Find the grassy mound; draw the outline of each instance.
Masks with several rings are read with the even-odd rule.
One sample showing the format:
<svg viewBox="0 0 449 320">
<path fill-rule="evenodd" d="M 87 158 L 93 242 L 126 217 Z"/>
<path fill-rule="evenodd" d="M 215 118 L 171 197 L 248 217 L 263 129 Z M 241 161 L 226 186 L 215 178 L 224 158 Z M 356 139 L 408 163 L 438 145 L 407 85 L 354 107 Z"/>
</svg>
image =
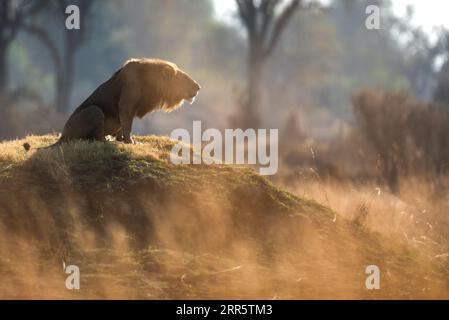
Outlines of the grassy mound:
<svg viewBox="0 0 449 320">
<path fill-rule="evenodd" d="M 80 142 L 49 149 L 36 149 L 55 142 L 56 136 L 31 136 L 26 139 L 0 143 L 0 297 L 41 298 L 386 298 L 410 298 L 447 297 L 447 277 L 434 262 L 409 249 L 393 245 L 351 223 L 340 218 L 335 212 L 310 200 L 301 199 L 276 187 L 247 167 L 230 166 L 172 165 L 168 156 L 174 142 L 164 137 L 137 137 L 138 145 Z M 76 264 L 81 271 L 81 290 L 66 290 L 63 265 Z M 381 290 L 367 290 L 365 286 L 365 267 L 372 264 L 378 265 L 381 272 Z M 23 146 L 25 142 L 32 146 L 28 152 Z"/>
</svg>

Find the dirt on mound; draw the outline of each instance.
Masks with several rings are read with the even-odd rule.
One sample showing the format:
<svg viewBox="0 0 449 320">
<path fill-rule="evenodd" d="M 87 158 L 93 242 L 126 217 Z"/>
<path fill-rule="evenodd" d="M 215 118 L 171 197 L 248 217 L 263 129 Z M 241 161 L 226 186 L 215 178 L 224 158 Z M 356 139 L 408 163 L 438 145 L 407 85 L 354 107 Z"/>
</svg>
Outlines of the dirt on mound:
<svg viewBox="0 0 449 320">
<path fill-rule="evenodd" d="M 0 298 L 9 298 L 259 298 L 263 299 L 330 298 L 441 298 L 449 296 L 447 276 L 434 262 L 407 248 L 391 243 L 338 216 L 335 212 L 312 201 L 299 198 L 276 187 L 249 168 L 223 165 L 172 165 L 168 160 L 173 141 L 163 137 L 136 137 L 137 145 L 77 142 L 50 149 L 36 150 L 57 140 L 55 136 L 31 136 L 26 139 L 0 143 Z M 365 267 L 376 264 L 381 269 L 381 290 L 367 290 Z M 79 266 L 81 283 L 79 290 L 68 290 L 64 284 L 68 275 L 62 269 L 69 265 Z M 28 152 L 22 145 L 26 142 L 32 147 Z"/>
</svg>

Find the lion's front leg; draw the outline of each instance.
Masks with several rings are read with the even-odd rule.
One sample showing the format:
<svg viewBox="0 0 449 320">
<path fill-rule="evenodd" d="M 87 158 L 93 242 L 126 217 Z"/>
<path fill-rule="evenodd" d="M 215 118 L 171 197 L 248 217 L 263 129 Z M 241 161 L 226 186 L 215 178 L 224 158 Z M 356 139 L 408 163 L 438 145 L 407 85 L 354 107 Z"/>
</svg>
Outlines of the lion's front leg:
<svg viewBox="0 0 449 320">
<path fill-rule="evenodd" d="M 130 106 L 132 105 L 125 104 L 124 105 L 120 105 L 120 112 L 119 114 L 121 127 L 121 131 L 123 139 L 122 141 L 125 143 L 129 144 L 133 144 L 134 142 L 131 136 L 132 125 L 134 117 L 134 112 L 131 112 L 135 109 Z"/>
<path fill-rule="evenodd" d="M 122 136 L 122 141 L 127 144 L 134 144 L 134 141 L 131 136 L 131 131 L 132 127 L 133 117 L 129 115 L 126 114 L 122 115 L 121 113 L 120 118 L 120 120 L 122 128 L 123 135 Z"/>
<path fill-rule="evenodd" d="M 119 115 L 121 127 L 123 138 L 124 143 L 131 144 L 135 143 L 131 136 L 131 132 L 133 120 L 135 115 L 136 109 L 137 104 L 140 98 L 140 87 L 138 82 L 132 81 L 127 81 L 122 88 L 122 91 L 119 103 Z"/>
</svg>

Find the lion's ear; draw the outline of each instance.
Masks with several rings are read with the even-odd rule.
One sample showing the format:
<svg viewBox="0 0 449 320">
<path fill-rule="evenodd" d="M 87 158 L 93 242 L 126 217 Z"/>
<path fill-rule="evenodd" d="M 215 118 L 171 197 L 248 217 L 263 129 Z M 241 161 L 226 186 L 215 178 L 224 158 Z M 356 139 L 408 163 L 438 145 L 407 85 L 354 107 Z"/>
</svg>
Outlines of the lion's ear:
<svg viewBox="0 0 449 320">
<path fill-rule="evenodd" d="M 165 67 L 164 65 L 162 72 L 163 72 L 163 76 L 167 78 L 168 79 L 169 79 L 175 76 L 176 72 L 171 66 L 166 65 Z"/>
</svg>

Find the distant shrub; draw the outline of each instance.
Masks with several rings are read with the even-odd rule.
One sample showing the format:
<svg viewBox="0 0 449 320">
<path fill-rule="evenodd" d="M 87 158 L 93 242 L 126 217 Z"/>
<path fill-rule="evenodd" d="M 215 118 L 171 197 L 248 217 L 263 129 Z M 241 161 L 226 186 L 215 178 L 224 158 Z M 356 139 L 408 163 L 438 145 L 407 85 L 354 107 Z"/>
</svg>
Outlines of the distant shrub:
<svg viewBox="0 0 449 320">
<path fill-rule="evenodd" d="M 10 139 L 12 138 L 23 137 L 30 134 L 44 134 L 61 130 L 65 116 L 64 114 L 59 113 L 49 106 L 46 105 L 41 102 L 36 102 L 29 104 L 22 101 L 17 101 L 8 97 L 0 97 L 0 139 Z"/>
<path fill-rule="evenodd" d="M 392 192 L 399 192 L 399 176 L 420 175 L 430 176 L 438 181 L 445 172 L 445 168 L 449 162 L 449 113 L 430 104 L 426 104 L 400 93 L 368 91 L 363 91 L 352 98 L 356 125 L 355 132 L 363 136 L 368 146 L 373 149 L 379 158 L 380 172 Z"/>
</svg>

